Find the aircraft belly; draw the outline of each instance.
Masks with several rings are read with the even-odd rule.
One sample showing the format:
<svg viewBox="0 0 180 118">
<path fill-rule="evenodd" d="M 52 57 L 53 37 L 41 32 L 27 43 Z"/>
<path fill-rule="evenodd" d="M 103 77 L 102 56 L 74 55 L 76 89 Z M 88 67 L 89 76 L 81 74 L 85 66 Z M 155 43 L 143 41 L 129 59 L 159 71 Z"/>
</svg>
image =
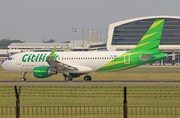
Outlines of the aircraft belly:
<svg viewBox="0 0 180 118">
<path fill-rule="evenodd" d="M 68 62 L 68 64 L 73 66 L 74 67 L 78 68 L 78 70 L 69 70 L 69 72 L 74 73 L 86 73 L 93 72 L 97 70 L 104 65 L 110 61 L 104 61 L 100 60 L 96 61 L 98 60 L 94 61 L 83 61 L 69 64 Z"/>
</svg>

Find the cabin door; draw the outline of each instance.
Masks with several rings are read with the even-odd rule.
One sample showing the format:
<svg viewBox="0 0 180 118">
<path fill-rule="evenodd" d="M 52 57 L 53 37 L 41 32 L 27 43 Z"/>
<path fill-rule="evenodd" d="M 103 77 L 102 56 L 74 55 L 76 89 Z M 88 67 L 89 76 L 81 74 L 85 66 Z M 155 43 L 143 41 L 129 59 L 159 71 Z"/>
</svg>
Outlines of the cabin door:
<svg viewBox="0 0 180 118">
<path fill-rule="evenodd" d="M 126 53 L 124 56 L 124 64 L 130 64 L 130 53 Z"/>
<path fill-rule="evenodd" d="M 16 60 L 16 65 L 21 65 L 21 55 L 19 55 Z"/>
</svg>

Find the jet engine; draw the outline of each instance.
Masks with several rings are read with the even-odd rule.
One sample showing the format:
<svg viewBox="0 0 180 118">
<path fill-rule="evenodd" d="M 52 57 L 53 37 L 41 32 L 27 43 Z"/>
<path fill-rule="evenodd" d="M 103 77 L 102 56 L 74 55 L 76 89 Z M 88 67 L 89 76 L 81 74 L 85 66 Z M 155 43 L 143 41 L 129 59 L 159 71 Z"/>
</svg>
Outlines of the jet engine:
<svg viewBox="0 0 180 118">
<path fill-rule="evenodd" d="M 34 77 L 39 78 L 46 78 L 51 76 L 52 75 L 58 74 L 56 73 L 58 72 L 53 70 L 49 67 L 35 67 L 33 71 Z"/>
</svg>

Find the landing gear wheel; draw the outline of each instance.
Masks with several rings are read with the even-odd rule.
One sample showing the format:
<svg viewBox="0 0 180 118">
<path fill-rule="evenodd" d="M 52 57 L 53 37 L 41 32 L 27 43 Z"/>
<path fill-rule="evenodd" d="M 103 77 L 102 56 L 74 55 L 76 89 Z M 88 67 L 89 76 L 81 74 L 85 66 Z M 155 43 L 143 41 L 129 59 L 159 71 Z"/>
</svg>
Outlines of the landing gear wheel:
<svg viewBox="0 0 180 118">
<path fill-rule="evenodd" d="M 26 72 L 22 72 L 23 76 L 21 79 L 21 81 L 26 81 L 26 77 L 24 76 L 28 73 Z"/>
<path fill-rule="evenodd" d="M 26 81 L 26 78 L 22 77 L 21 80 L 22 81 Z"/>
<path fill-rule="evenodd" d="M 65 81 L 72 81 L 74 79 L 70 76 L 66 76 L 65 79 Z"/>
<path fill-rule="evenodd" d="M 85 76 L 84 79 L 84 81 L 91 81 L 92 77 L 91 79 L 91 76 Z"/>
</svg>

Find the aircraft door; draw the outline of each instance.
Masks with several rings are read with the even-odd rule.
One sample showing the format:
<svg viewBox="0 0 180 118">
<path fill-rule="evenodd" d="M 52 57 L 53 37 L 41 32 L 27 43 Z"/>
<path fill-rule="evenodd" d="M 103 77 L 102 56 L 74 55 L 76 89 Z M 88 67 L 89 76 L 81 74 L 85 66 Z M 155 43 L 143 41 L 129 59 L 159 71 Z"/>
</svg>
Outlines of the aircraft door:
<svg viewBox="0 0 180 118">
<path fill-rule="evenodd" d="M 16 59 L 16 65 L 21 65 L 21 55 L 19 55 Z"/>
<path fill-rule="evenodd" d="M 130 64 L 130 53 L 125 53 L 124 58 L 124 64 Z"/>
</svg>

